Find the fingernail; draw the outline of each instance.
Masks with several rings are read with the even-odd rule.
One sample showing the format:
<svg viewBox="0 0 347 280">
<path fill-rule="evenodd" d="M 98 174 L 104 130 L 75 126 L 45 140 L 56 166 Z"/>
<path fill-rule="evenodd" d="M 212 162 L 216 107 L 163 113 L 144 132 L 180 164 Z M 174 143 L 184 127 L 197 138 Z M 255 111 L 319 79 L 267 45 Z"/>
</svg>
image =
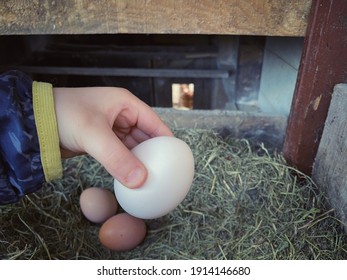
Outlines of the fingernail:
<svg viewBox="0 0 347 280">
<path fill-rule="evenodd" d="M 130 188 L 134 188 L 138 187 L 144 182 L 145 178 L 144 178 L 146 173 L 144 169 L 140 167 L 137 167 L 131 171 L 128 175 L 125 180 L 126 182 L 126 186 Z"/>
</svg>

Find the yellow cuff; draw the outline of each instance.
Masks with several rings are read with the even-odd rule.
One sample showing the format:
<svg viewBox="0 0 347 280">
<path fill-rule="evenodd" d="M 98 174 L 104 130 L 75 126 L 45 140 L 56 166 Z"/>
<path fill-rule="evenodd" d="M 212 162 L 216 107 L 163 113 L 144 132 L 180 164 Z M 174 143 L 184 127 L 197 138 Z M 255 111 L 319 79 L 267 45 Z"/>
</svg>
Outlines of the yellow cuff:
<svg viewBox="0 0 347 280">
<path fill-rule="evenodd" d="M 55 111 L 52 85 L 48 83 L 36 82 L 34 81 L 32 86 L 33 98 L 33 106 L 36 126 L 38 134 L 41 158 L 41 159 L 46 181 L 57 179 L 62 177 L 62 164 L 60 151 L 58 131 Z"/>
</svg>

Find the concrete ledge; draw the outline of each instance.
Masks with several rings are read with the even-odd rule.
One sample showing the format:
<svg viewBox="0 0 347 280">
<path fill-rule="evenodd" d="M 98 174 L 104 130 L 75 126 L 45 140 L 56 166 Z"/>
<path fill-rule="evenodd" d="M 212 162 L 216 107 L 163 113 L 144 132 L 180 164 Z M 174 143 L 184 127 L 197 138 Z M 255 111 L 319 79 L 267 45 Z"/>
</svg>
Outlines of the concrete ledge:
<svg viewBox="0 0 347 280">
<path fill-rule="evenodd" d="M 335 209 L 336 213 L 345 224 L 346 231 L 347 229 L 347 158 L 346 154 L 347 148 L 347 114 L 346 110 L 347 106 L 347 84 L 339 84 L 334 87 L 334 91 L 332 97 L 327 118 L 313 168 L 313 172 L 312 176 L 321 189 L 327 193 L 331 206 Z"/>
<path fill-rule="evenodd" d="M 250 112 L 233 111 L 225 110 L 179 110 L 168 108 L 153 108 L 166 124 L 173 128 L 187 128 L 208 129 L 215 130 L 224 135 L 230 135 L 239 138 L 244 138 L 250 140 L 253 144 L 264 143 L 267 147 L 272 148 L 281 149 L 283 143 L 287 122 L 287 118 L 283 116 L 276 116 Z"/>
</svg>

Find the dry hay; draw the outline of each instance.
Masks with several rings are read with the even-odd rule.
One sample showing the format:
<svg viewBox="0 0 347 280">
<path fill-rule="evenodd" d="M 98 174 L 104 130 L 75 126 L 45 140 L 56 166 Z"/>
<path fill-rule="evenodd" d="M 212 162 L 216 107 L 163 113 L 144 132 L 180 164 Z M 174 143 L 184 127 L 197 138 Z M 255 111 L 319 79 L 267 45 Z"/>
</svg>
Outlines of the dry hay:
<svg viewBox="0 0 347 280">
<path fill-rule="evenodd" d="M 126 252 L 112 252 L 102 247 L 97 237 L 100 226 L 90 223 L 82 216 L 79 206 L 79 195 L 83 189 L 94 186 L 112 189 L 113 180 L 98 163 L 88 156 L 77 157 L 64 162 L 65 178 L 48 184 L 40 191 L 27 197 L 17 204 L 0 207 L 0 258 L 5 259 L 347 259 L 347 237 L 340 222 L 334 215 L 334 210 L 329 208 L 324 197 L 309 178 L 286 165 L 281 155 L 275 153 L 271 154 L 261 145 L 255 148 L 250 146 L 249 141 L 222 137 L 210 130 L 191 130 L 175 130 L 176 136 L 187 142 L 192 148 L 196 162 L 196 172 L 194 182 L 190 193 L 181 205 L 171 213 L 159 219 L 146 221 L 148 228 L 148 234 L 144 242 L 134 250 Z"/>
</svg>

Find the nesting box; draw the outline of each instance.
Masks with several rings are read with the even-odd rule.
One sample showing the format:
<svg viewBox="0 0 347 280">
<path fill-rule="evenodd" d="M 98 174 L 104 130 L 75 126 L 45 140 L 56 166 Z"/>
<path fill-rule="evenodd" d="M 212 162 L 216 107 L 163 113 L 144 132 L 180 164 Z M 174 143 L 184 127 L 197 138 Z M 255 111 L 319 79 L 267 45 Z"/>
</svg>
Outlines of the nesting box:
<svg viewBox="0 0 347 280">
<path fill-rule="evenodd" d="M 341 258 L 345 256 L 346 249 L 342 233 L 337 237 L 330 230 L 330 225 L 341 226 L 312 196 L 318 195 L 310 175 L 328 109 L 333 85 L 346 81 L 346 1 L 337 1 L 265 1 L 211 0 L 195 1 L 132 1 L 79 1 L 75 0 L 55 1 L 44 0 L 28 5 L 19 1 L 4 1 L 0 6 L 0 34 L 0 41 L 1 71 L 14 68 L 30 73 L 34 79 L 50 82 L 55 86 L 120 86 L 128 89 L 152 107 L 171 128 L 184 131 L 180 136 L 197 145 L 196 153 L 199 169 L 194 192 L 185 205 L 178 208 L 176 217 L 150 222 L 149 239 L 145 248 L 119 254 L 107 252 L 98 246 L 95 232 L 97 227 L 82 220 L 77 207 L 78 192 L 88 184 L 110 183 L 113 179 L 104 172 L 98 163 L 86 156 L 81 162 L 68 162 L 67 173 L 69 177 L 49 187 L 59 190 L 53 193 L 46 189 L 12 208 L 1 208 L 3 236 L 14 240 L 1 242 L 0 258 L 124 258 L 245 258 L 333 258 L 337 247 Z M 344 96 L 345 86 L 337 86 L 315 165 L 313 178 L 327 191 L 338 215 L 346 219 L 345 149 Z M 287 162 L 278 156 L 273 163 L 269 150 L 272 149 L 284 152 Z M 254 154 L 249 144 L 259 144 L 260 158 Z M 202 134 L 189 135 L 189 129 L 203 129 Z M 84 179 L 80 180 L 74 171 L 78 168 Z M 252 165 L 251 172 L 246 171 L 247 164 Z M 299 177 L 308 184 L 299 185 Z M 319 238 L 329 236 L 334 242 Z M 218 177 L 217 170 L 226 171 Z M 270 90 L 279 92 L 270 95 Z"/>
</svg>

